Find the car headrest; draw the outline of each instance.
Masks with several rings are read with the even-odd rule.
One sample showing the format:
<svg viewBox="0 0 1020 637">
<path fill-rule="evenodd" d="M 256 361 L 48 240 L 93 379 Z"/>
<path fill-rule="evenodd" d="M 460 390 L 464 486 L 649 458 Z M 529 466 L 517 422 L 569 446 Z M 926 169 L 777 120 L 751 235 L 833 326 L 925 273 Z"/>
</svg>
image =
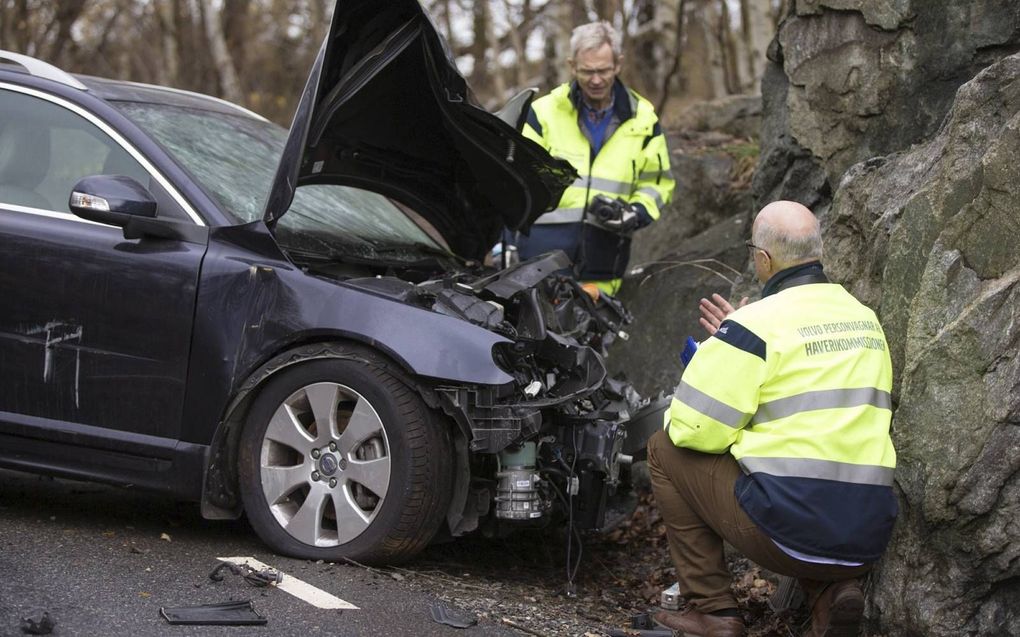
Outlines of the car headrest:
<svg viewBox="0 0 1020 637">
<path fill-rule="evenodd" d="M 21 124 L 15 125 L 9 123 L 0 129 L 0 184 L 9 184 L 28 189 L 36 188 L 47 176 L 50 163 L 50 145 L 49 130 L 42 126 Z"/>
</svg>

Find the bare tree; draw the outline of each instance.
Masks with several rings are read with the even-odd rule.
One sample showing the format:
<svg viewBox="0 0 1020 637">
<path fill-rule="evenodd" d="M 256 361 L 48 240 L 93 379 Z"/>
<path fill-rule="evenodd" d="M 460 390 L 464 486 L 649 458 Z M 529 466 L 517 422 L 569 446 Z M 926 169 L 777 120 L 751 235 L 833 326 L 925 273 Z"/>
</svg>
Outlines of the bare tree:
<svg viewBox="0 0 1020 637">
<path fill-rule="evenodd" d="M 161 84 L 219 95 L 243 104 L 279 122 L 287 123 L 329 23 L 331 0 L 0 0 L 0 47 L 33 55 L 72 71 Z M 479 99 L 487 105 L 500 105 L 511 89 L 535 84 L 546 90 L 568 79 L 566 62 L 572 28 L 596 18 L 607 19 L 624 32 L 625 78 L 643 93 L 658 100 L 660 110 L 679 89 L 688 99 L 710 99 L 730 92 L 755 90 L 763 69 L 764 52 L 779 20 L 790 10 L 791 0 L 728 0 L 727 11 L 741 10 L 737 21 L 724 14 L 723 0 L 422 0 L 435 15 L 456 58 L 474 61 L 468 76 Z"/>
<path fill-rule="evenodd" d="M 727 94 L 733 94 L 741 92 L 742 88 L 737 41 L 734 36 L 729 8 L 728 0 L 719 0 L 719 17 L 717 25 L 717 35 L 720 58 L 723 74 L 723 81 Z"/>
<path fill-rule="evenodd" d="M 727 93 L 725 83 L 725 74 L 718 36 L 719 8 L 716 0 L 688 0 L 687 4 L 685 51 L 682 73 L 685 80 L 685 96 L 694 99 L 713 99 Z"/>
<path fill-rule="evenodd" d="M 673 46 L 672 65 L 662 78 L 659 101 L 656 109 L 658 113 L 663 113 L 673 85 L 682 67 L 684 46 L 684 31 L 686 7 L 686 0 L 678 0 L 675 11 L 674 40 Z"/>
<path fill-rule="evenodd" d="M 158 21 L 158 30 L 160 34 L 161 53 L 163 63 L 158 67 L 157 74 L 158 81 L 163 84 L 176 85 L 179 79 L 179 70 L 180 54 L 178 24 L 177 17 L 180 11 L 180 0 L 158 0 L 155 4 L 155 16 Z"/>
<path fill-rule="evenodd" d="M 523 29 L 517 28 L 513 25 L 522 23 L 525 17 L 523 13 L 530 5 L 529 0 L 524 0 L 520 14 L 510 0 L 501 0 L 509 22 L 511 26 L 508 30 L 516 61 L 513 67 L 514 74 L 513 82 L 516 87 L 523 87 L 527 81 L 527 54 L 525 46 L 527 34 Z"/>
<path fill-rule="evenodd" d="M 750 79 L 744 86 L 745 90 L 756 92 L 760 91 L 760 80 L 763 75 L 765 66 L 765 56 L 769 43 L 775 32 L 775 24 L 772 13 L 772 0 L 740 0 L 741 20 L 741 31 L 746 59 L 746 77 Z"/>
<path fill-rule="evenodd" d="M 19 52 L 33 54 L 32 45 L 33 41 L 37 36 L 32 31 L 29 15 L 28 0 L 0 0 L 0 46 Z"/>
<path fill-rule="evenodd" d="M 219 88 L 226 99 L 240 103 L 244 100 L 234 60 L 227 45 L 220 12 L 210 5 L 200 2 L 198 5 L 208 41 L 210 51 L 218 77 Z"/>
</svg>

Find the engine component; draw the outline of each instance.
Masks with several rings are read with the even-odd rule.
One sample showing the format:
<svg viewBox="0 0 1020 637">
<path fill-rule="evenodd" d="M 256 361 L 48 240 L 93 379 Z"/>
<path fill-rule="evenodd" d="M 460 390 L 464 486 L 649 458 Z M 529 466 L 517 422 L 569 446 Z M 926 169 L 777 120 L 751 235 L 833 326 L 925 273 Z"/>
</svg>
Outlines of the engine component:
<svg viewBox="0 0 1020 637">
<path fill-rule="evenodd" d="M 536 444 L 532 442 L 525 442 L 518 447 L 505 449 L 499 455 L 501 470 L 496 473 L 498 482 L 495 500 L 496 504 L 495 514 L 497 518 L 511 520 L 528 520 L 541 518 L 547 507 L 538 489 L 541 480 L 536 471 Z"/>
</svg>

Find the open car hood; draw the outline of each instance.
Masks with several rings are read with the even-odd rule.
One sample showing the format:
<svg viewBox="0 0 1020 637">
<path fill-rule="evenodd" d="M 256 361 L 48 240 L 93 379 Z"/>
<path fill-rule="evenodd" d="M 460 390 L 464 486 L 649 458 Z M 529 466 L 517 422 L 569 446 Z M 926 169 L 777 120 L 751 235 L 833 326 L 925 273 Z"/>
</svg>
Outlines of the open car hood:
<svg viewBox="0 0 1020 637">
<path fill-rule="evenodd" d="M 538 216 L 555 205 L 575 174 L 569 163 L 554 159 L 538 145 L 520 135 L 517 128 L 479 107 L 432 22 L 417 0 L 338 0 L 328 34 L 315 62 L 300 101 L 266 207 L 264 219 L 271 228 L 290 206 L 296 187 L 311 184 L 344 184 L 378 192 L 410 206 L 443 235 L 454 253 L 477 260 L 498 240 L 502 227 L 526 231 Z"/>
</svg>

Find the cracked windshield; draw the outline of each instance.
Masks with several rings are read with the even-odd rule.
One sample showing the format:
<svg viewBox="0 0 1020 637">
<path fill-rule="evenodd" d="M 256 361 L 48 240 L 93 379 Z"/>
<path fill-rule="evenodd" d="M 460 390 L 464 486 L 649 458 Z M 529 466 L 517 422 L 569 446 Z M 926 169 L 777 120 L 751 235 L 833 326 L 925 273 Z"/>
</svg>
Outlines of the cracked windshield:
<svg viewBox="0 0 1020 637">
<path fill-rule="evenodd" d="M 121 102 L 117 107 L 159 141 L 168 152 L 199 181 L 224 209 L 239 221 L 246 223 L 260 219 L 286 139 L 287 131 L 270 122 L 212 112 L 148 103 Z M 442 249 L 390 200 L 379 194 L 351 187 L 331 185 L 312 185 L 298 188 L 291 208 L 277 223 L 276 234 L 281 244 L 289 250 L 332 257 L 349 256 L 370 258 L 384 252 L 387 259 L 418 259 L 423 252 L 432 253 Z"/>
</svg>

